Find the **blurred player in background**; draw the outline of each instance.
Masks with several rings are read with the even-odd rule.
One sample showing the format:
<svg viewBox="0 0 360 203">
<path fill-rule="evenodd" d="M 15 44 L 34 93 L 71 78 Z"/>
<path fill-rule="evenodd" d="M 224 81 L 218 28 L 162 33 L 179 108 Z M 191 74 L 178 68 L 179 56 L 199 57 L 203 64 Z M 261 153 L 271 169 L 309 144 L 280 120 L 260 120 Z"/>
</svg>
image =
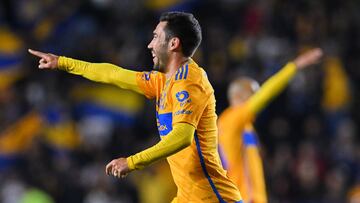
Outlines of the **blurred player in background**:
<svg viewBox="0 0 360 203">
<path fill-rule="evenodd" d="M 151 51 L 153 57 L 154 67 L 157 71 L 145 72 L 137 72 L 124 69 L 111 64 L 99 63 L 91 63 L 31 50 L 29 52 L 41 58 L 39 62 L 39 69 L 59 69 L 88 78 L 95 81 L 113 84 L 126 89 L 130 89 L 145 95 L 149 99 L 156 98 L 156 112 L 157 124 L 161 140 L 155 145 L 130 157 L 114 159 L 106 167 L 106 173 L 119 177 L 124 177 L 130 172 L 137 169 L 141 169 L 157 160 L 167 157 L 175 183 L 178 189 L 176 198 L 172 202 L 242 202 L 240 194 L 237 188 L 228 178 L 225 171 L 221 165 L 221 161 L 217 149 L 218 134 L 216 120 L 214 91 L 207 78 L 205 71 L 196 64 L 191 58 L 202 40 L 201 27 L 192 14 L 177 12 L 169 12 L 162 15 L 159 23 L 153 33 L 153 38 L 148 47 Z"/>
<path fill-rule="evenodd" d="M 259 84 L 253 79 L 244 77 L 234 80 L 230 85 L 228 92 L 228 97 L 230 105 L 220 116 L 218 121 L 219 133 L 219 151 L 224 168 L 228 170 L 228 175 L 233 182 L 237 185 L 242 195 L 244 202 L 249 203 L 266 203 L 267 199 L 265 185 L 262 163 L 258 147 L 258 143 L 256 137 L 253 127 L 253 123 L 258 113 L 269 104 L 272 99 L 281 93 L 298 71 L 317 63 L 322 55 L 321 49 L 313 49 L 299 56 L 292 62 L 290 62 L 276 74 L 265 82 L 260 89 Z"/>
</svg>

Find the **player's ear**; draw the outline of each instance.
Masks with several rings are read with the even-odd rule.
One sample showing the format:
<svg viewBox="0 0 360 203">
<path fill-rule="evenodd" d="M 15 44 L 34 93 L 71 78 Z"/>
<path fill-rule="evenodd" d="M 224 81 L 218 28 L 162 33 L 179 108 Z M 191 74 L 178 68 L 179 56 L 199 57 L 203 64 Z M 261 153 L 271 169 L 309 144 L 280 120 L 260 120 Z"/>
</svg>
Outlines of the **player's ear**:
<svg viewBox="0 0 360 203">
<path fill-rule="evenodd" d="M 171 51 L 178 49 L 180 46 L 180 39 L 178 37 L 174 37 L 170 39 L 169 47 Z"/>
</svg>

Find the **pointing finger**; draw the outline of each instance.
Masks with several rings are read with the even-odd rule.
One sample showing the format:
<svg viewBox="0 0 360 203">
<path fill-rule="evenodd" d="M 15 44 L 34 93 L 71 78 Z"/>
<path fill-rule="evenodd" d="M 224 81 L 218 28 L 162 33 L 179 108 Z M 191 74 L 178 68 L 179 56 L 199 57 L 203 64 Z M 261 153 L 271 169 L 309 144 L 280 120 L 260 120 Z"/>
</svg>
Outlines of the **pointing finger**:
<svg viewBox="0 0 360 203">
<path fill-rule="evenodd" d="M 44 53 L 39 51 L 31 50 L 33 49 L 28 49 L 28 52 L 32 54 L 41 58 L 47 58 L 47 55 Z"/>
</svg>

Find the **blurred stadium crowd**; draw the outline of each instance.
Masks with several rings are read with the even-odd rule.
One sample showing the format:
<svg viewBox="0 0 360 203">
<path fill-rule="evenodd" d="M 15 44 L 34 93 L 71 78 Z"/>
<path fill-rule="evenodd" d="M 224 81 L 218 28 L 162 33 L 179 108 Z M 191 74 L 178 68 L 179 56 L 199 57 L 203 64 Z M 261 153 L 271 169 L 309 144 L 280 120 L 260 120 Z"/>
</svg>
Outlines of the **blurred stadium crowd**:
<svg viewBox="0 0 360 203">
<path fill-rule="evenodd" d="M 129 155 L 157 142 L 158 138 L 153 102 L 147 102 L 142 96 L 107 85 L 93 83 L 79 77 L 59 71 L 41 71 L 37 69 L 37 61 L 26 53 L 27 47 L 93 62 L 109 62 L 135 70 L 152 70 L 151 54 L 146 48 L 161 12 L 171 10 L 192 12 L 199 20 L 203 30 L 203 43 L 194 58 L 207 72 L 215 90 L 218 114 L 227 106 L 227 86 L 234 77 L 246 75 L 262 82 L 278 70 L 296 55 L 311 47 L 322 47 L 326 55 L 320 64 L 297 75 L 285 92 L 270 105 L 258 118 L 256 126 L 262 148 L 269 202 L 335 203 L 350 202 L 349 198 L 360 196 L 360 146 L 359 140 L 360 102 L 360 1 L 354 0 L 206 0 L 90 0 L 86 1 L 34 0 L 2 0 L 0 6 L 0 203 L 47 203 L 58 202 L 77 203 L 168 202 L 175 193 L 168 166 L 161 162 L 141 171 L 134 173 L 124 180 L 117 180 L 105 175 L 105 164 L 113 158 Z"/>
</svg>

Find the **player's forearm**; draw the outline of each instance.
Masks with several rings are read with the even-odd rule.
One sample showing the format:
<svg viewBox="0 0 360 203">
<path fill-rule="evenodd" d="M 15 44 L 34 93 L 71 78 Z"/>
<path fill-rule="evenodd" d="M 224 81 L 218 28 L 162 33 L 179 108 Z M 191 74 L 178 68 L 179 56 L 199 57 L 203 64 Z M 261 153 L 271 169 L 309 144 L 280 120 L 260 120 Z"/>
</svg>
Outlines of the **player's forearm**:
<svg viewBox="0 0 360 203">
<path fill-rule="evenodd" d="M 265 177 L 264 177 L 262 161 L 260 155 L 258 147 L 254 145 L 253 145 L 246 148 L 247 163 L 249 171 L 250 184 L 252 189 L 252 199 L 254 203 L 266 203 L 267 201 L 266 189 L 265 184 Z"/>
<path fill-rule="evenodd" d="M 296 65 L 292 62 L 290 62 L 283 68 L 277 73 L 265 82 L 261 87 L 258 92 L 253 95 L 248 102 L 249 107 L 250 111 L 254 113 L 255 114 L 262 110 L 271 100 L 272 99 L 280 94 L 285 88 L 288 84 L 290 80 L 294 77 L 297 71 Z"/>
<path fill-rule="evenodd" d="M 159 142 L 155 145 L 143 151 L 131 156 L 127 158 L 128 165 L 130 170 L 141 169 L 159 159 L 167 157 L 185 148 L 191 144 L 195 130 L 195 129 L 192 125 L 185 123 L 178 123 L 173 126 L 173 130 L 165 137 Z"/>
<path fill-rule="evenodd" d="M 98 82 L 113 84 L 122 88 L 132 90 L 141 93 L 136 81 L 136 71 L 127 70 L 109 63 L 91 63 L 79 60 L 69 58 L 61 56 L 58 60 L 58 68 L 66 71 L 73 74 L 80 75 L 88 79 Z"/>
</svg>

